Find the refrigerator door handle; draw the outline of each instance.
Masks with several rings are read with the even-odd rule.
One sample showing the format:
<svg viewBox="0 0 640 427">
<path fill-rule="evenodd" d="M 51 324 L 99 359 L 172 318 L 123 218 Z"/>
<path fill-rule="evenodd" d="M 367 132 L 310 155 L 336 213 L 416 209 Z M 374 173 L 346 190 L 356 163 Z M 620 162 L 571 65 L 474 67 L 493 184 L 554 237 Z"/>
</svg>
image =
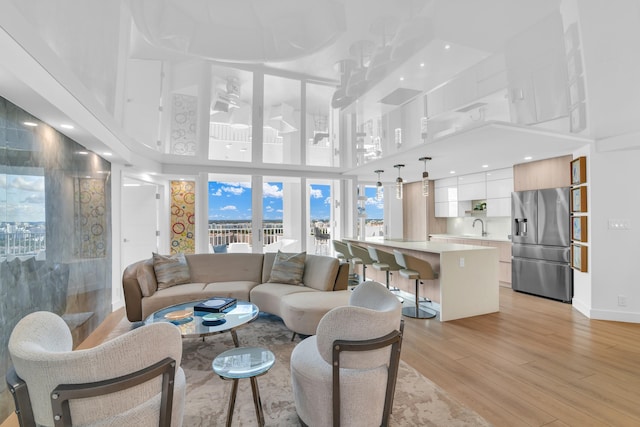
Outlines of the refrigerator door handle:
<svg viewBox="0 0 640 427">
<path fill-rule="evenodd" d="M 520 236 L 520 225 L 519 220 L 518 218 L 514 218 L 515 224 L 515 228 L 514 235 L 516 236 Z"/>
<path fill-rule="evenodd" d="M 526 218 L 522 220 L 522 222 L 523 230 L 522 235 L 526 236 L 527 234 L 527 220 Z"/>
</svg>

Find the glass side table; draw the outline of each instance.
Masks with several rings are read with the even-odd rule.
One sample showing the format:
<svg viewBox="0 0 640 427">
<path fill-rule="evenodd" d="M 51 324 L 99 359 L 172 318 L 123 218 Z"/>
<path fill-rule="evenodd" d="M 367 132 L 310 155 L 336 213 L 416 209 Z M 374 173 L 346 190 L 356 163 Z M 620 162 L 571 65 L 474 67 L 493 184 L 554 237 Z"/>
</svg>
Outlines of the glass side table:
<svg viewBox="0 0 640 427">
<path fill-rule="evenodd" d="M 275 355 L 269 350 L 258 347 L 238 347 L 224 352 L 220 354 L 213 360 L 212 365 L 213 371 L 224 380 L 233 380 L 231 395 L 228 408 L 226 427 L 230 427 L 233 415 L 239 379 L 249 378 L 251 381 L 251 385 L 255 410 L 259 425 L 264 427 L 265 423 L 259 392 L 257 381 L 257 377 L 265 374 L 272 367 L 275 362 Z"/>
</svg>

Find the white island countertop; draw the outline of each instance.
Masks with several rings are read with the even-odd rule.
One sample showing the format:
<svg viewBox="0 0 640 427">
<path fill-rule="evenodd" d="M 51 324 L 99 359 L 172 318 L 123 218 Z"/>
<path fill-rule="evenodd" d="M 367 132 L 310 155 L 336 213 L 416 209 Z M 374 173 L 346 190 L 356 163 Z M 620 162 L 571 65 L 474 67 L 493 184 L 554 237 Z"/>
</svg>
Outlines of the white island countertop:
<svg viewBox="0 0 640 427">
<path fill-rule="evenodd" d="M 491 248 L 486 246 L 463 244 L 432 241 L 410 241 L 391 239 L 385 239 L 381 237 L 371 237 L 363 239 L 346 238 L 344 239 L 355 243 L 366 244 L 372 244 L 381 245 L 393 248 L 440 254 L 447 252 L 457 251 L 486 250 Z"/>
</svg>

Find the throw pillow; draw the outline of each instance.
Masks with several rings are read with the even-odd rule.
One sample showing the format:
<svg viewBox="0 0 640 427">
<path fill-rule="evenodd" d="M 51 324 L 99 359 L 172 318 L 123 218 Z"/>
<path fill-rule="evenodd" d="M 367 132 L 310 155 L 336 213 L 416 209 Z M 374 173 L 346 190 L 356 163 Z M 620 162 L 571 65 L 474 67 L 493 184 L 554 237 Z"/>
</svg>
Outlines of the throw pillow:
<svg viewBox="0 0 640 427">
<path fill-rule="evenodd" d="M 155 272 L 158 285 L 158 290 L 164 289 L 176 285 L 190 282 L 190 270 L 183 253 L 178 253 L 170 256 L 166 256 L 155 253 L 153 253 L 153 267 Z"/>
<path fill-rule="evenodd" d="M 278 251 L 274 261 L 268 282 L 298 285 L 298 284 L 302 283 L 302 279 L 304 271 L 304 265 L 306 258 L 306 252 L 295 254 L 288 254 Z"/>
</svg>

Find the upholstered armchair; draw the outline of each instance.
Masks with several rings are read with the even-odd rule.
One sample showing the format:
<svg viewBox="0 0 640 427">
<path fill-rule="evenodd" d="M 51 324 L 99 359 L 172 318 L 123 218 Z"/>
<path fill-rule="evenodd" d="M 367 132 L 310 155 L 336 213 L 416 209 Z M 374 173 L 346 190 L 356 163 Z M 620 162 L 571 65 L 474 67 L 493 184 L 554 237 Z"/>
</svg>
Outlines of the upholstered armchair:
<svg viewBox="0 0 640 427">
<path fill-rule="evenodd" d="M 72 351 L 72 335 L 65 321 L 55 313 L 40 311 L 28 315 L 21 319 L 13 330 L 8 345 L 13 367 L 7 374 L 7 382 L 16 402 L 16 410 L 21 426 L 68 426 L 72 425 L 95 426 L 167 426 L 178 427 L 182 425 L 186 385 L 184 372 L 181 367 L 182 345 L 180 332 L 174 325 L 167 323 L 152 324 L 140 327 L 90 349 Z"/>
<path fill-rule="evenodd" d="M 385 286 L 378 282 L 368 281 L 357 286 L 350 297 L 349 305 L 331 309 L 321 320 L 317 329 L 317 334 L 302 341 L 294 349 L 291 356 L 291 377 L 296 410 L 301 421 L 308 426 L 337 426 L 341 424 L 352 426 L 386 426 L 391 412 L 399 362 L 402 338 L 401 303 Z"/>
</svg>

